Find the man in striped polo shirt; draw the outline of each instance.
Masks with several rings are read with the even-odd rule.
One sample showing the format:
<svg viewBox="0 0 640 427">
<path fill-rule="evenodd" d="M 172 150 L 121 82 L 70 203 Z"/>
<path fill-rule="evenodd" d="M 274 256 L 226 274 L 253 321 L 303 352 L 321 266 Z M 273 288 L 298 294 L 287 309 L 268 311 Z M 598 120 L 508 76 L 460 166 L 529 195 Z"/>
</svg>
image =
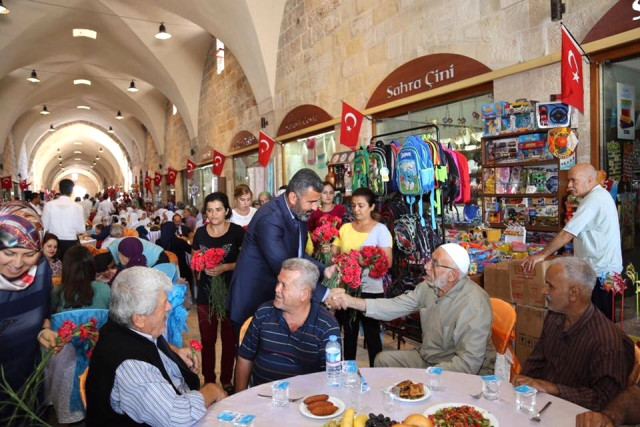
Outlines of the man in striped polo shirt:
<svg viewBox="0 0 640 427">
<path fill-rule="evenodd" d="M 311 262 L 302 258 L 291 258 L 283 262 L 279 275 L 275 291 L 275 299 L 260 306 L 255 314 L 239 349 L 236 368 L 235 384 L 236 392 L 246 389 L 251 376 L 252 385 L 256 385 L 294 376 L 323 371 L 325 367 L 325 348 L 330 335 L 336 335 L 340 343 L 340 331 L 337 319 L 320 304 L 311 301 L 319 275 L 318 268 Z"/>
</svg>

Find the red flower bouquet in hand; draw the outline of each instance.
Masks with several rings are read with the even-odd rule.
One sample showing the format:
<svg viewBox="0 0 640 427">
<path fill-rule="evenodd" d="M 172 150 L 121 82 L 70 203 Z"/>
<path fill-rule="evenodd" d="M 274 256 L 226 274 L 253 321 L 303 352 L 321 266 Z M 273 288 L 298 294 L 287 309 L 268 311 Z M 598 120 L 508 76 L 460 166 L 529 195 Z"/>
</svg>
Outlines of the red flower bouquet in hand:
<svg viewBox="0 0 640 427">
<path fill-rule="evenodd" d="M 324 283 L 328 288 L 343 287 L 350 295 L 360 295 L 361 277 L 362 269 L 358 263 L 359 251 L 351 251 L 348 253 L 340 254 L 332 258 L 333 263 L 337 266 L 337 270 L 330 278 L 325 280 Z"/>
<path fill-rule="evenodd" d="M 198 352 L 199 354 L 202 350 L 202 345 L 200 341 L 199 340 L 191 339 L 189 342 L 189 346 L 191 350 L 193 359 L 195 364 L 196 357 Z"/>
<path fill-rule="evenodd" d="M 386 274 L 390 267 L 389 261 L 385 253 L 380 247 L 374 246 L 363 246 L 360 251 L 362 258 L 364 268 L 369 269 L 369 277 L 376 279 L 382 278 Z"/>
<path fill-rule="evenodd" d="M 215 312 L 217 319 L 222 321 L 226 316 L 226 305 L 227 291 L 226 284 L 222 276 L 219 274 L 211 277 L 209 292 L 209 318 L 211 318 L 212 312 Z M 226 255 L 226 251 L 221 248 L 210 248 L 205 251 L 201 250 L 197 250 L 192 256 L 191 261 L 191 268 L 197 272 L 213 269 L 221 263 Z"/>
<path fill-rule="evenodd" d="M 327 215 L 320 218 L 318 227 L 312 232 L 311 237 L 314 244 L 314 258 L 328 266 L 331 260 L 331 254 L 328 252 L 322 252 L 323 245 L 330 244 L 335 238 L 339 236 L 339 230 L 342 220 L 336 216 Z"/>
</svg>

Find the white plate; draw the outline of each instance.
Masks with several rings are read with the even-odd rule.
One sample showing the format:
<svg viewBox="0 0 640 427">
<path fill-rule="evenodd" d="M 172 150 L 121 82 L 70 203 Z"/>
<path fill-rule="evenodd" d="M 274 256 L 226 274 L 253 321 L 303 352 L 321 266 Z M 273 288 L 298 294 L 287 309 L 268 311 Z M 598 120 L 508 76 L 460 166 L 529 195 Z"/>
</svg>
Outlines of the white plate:
<svg viewBox="0 0 640 427">
<path fill-rule="evenodd" d="M 299 409 L 302 414 L 310 418 L 317 419 L 324 419 L 333 418 L 343 413 L 345 409 L 345 403 L 341 400 L 335 397 L 329 397 L 327 400 L 335 405 L 339 409 L 332 414 L 323 416 L 319 416 L 315 415 L 308 411 L 305 403 L 301 402 Z"/>
<path fill-rule="evenodd" d="M 451 407 L 468 406 L 472 407 L 482 414 L 484 418 L 488 419 L 492 427 L 499 427 L 499 423 L 496 417 L 490 412 L 478 406 L 464 403 L 444 403 L 435 405 L 427 409 L 423 414 L 426 416 L 434 414 L 439 410 L 444 408 Z"/>
<path fill-rule="evenodd" d="M 402 398 L 398 397 L 397 400 L 400 402 L 405 402 L 410 403 L 421 402 L 429 398 L 430 396 L 430 389 L 423 384 L 424 395 L 422 397 L 415 399 Z M 387 388 L 387 390 L 390 390 L 394 387 L 396 387 L 396 385 L 392 385 Z"/>
</svg>

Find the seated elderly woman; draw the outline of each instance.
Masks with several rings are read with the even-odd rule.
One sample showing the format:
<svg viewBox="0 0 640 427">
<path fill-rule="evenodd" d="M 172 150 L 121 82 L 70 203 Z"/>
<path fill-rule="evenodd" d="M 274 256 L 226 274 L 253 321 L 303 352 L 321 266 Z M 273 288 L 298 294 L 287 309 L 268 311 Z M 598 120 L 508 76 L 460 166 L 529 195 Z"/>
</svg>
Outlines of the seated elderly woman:
<svg viewBox="0 0 640 427">
<path fill-rule="evenodd" d="M 101 248 L 105 248 L 108 249 L 111 244 L 116 240 L 120 238 L 124 237 L 124 226 L 118 223 L 116 223 L 111 225 L 110 230 L 109 236 L 102 243 Z"/>
<path fill-rule="evenodd" d="M 131 237 L 126 237 L 119 241 L 117 248 L 117 255 L 119 262 L 119 267 L 109 283 L 112 283 L 119 273 L 125 269 L 136 266 L 147 266 L 147 260 L 144 254 L 143 255 L 144 247 L 142 242 L 139 238 Z"/>
<path fill-rule="evenodd" d="M 216 384 L 208 383 L 200 387 L 197 358 L 193 357 L 190 349 L 170 347 L 162 335 L 166 328 L 167 313 L 171 307 L 167 300 L 167 293 L 171 288 L 171 282 L 165 274 L 157 270 L 144 267 L 132 267 L 122 272 L 112 285 L 109 321 L 100 329 L 100 338 L 92 354 L 86 385 L 87 407 L 87 425 L 130 425 L 141 423 L 158 426 L 192 425 L 205 415 L 207 407 L 227 396 L 223 389 Z"/>
</svg>

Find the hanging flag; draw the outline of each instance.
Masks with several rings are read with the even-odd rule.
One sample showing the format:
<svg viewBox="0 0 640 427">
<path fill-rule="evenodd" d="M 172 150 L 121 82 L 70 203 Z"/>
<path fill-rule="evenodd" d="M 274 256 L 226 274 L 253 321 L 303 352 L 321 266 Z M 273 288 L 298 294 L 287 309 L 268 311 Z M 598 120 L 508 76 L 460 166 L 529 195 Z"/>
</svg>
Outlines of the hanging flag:
<svg viewBox="0 0 640 427">
<path fill-rule="evenodd" d="M 363 117 L 363 114 L 343 101 L 342 106 L 340 140 L 341 144 L 350 147 L 356 147 L 357 145 L 359 135 Z"/>
<path fill-rule="evenodd" d="M 219 152 L 215 150 L 214 149 L 213 159 L 213 163 L 212 168 L 213 174 L 217 176 L 221 176 L 226 158 L 226 156 Z"/>
<path fill-rule="evenodd" d="M 187 163 L 186 172 L 187 179 L 191 179 L 193 175 L 194 171 L 197 166 L 197 164 L 190 159 L 187 159 Z"/>
<path fill-rule="evenodd" d="M 584 53 L 583 49 L 571 35 L 563 23 L 561 26 L 562 36 L 561 78 L 561 98 L 563 103 L 573 106 L 581 112 L 584 112 L 584 91 L 582 65 L 582 56 Z"/>
<path fill-rule="evenodd" d="M 167 185 L 175 185 L 175 183 L 177 176 L 177 171 L 174 169 L 170 167 L 169 166 L 166 178 Z"/>
<path fill-rule="evenodd" d="M 24 191 L 25 190 L 29 187 L 30 183 L 28 183 L 26 179 L 25 180 L 21 180 L 19 183 L 19 188 Z"/>
<path fill-rule="evenodd" d="M 145 178 L 145 187 L 150 193 L 152 190 L 152 178 L 147 174 Z"/>
<path fill-rule="evenodd" d="M 259 136 L 259 155 L 258 160 L 259 164 L 263 166 L 263 167 L 267 167 L 275 144 L 275 141 L 265 133 L 262 131 L 260 131 Z"/>
<path fill-rule="evenodd" d="M 162 178 L 162 174 L 158 173 L 160 172 L 155 172 L 154 181 L 155 186 L 157 187 L 161 184 Z"/>
<path fill-rule="evenodd" d="M 12 177 L 10 176 L 6 176 L 1 178 L 1 188 L 4 189 L 11 189 L 12 185 Z"/>
</svg>

